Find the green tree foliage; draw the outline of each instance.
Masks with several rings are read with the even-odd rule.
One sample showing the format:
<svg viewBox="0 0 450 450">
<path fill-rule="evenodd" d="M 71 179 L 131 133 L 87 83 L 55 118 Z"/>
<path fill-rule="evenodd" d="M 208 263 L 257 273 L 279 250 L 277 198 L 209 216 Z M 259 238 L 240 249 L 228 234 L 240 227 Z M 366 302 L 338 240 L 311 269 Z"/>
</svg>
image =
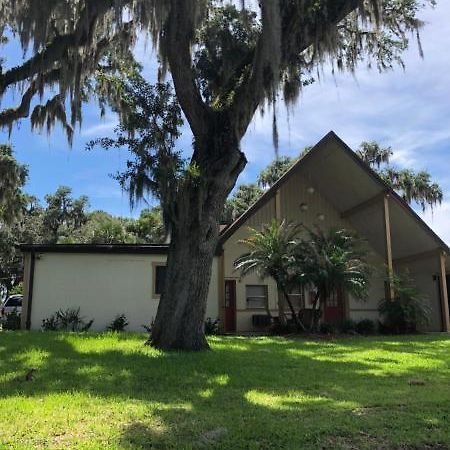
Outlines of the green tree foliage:
<svg viewBox="0 0 450 450">
<path fill-rule="evenodd" d="M 128 231 L 128 220 L 115 217 L 103 211 L 96 211 L 87 214 L 84 224 L 80 227 L 72 231 L 69 235 L 60 237 L 59 236 L 58 243 L 73 243 L 96 244 L 131 244 L 136 243 L 136 236 L 132 233 Z"/>
<path fill-rule="evenodd" d="M 62 186 L 58 188 L 54 194 L 48 194 L 45 198 L 47 205 L 43 213 L 43 225 L 47 235 L 45 241 L 49 243 L 57 243 L 59 239 L 63 240 L 71 235 L 75 231 L 79 229 L 86 223 L 87 219 L 88 197 L 82 196 L 77 199 L 72 198 L 72 189 L 66 186 Z"/>
<path fill-rule="evenodd" d="M 259 199 L 264 192 L 257 184 L 241 184 L 233 194 L 230 199 L 227 200 L 224 211 L 222 222 L 225 223 L 230 223 L 237 219 L 241 215 L 253 204 Z"/>
<path fill-rule="evenodd" d="M 298 239 L 300 226 L 283 222 L 279 223 L 274 219 L 271 224 L 263 227 L 261 231 L 251 228 L 249 230 L 249 237 L 240 241 L 249 250 L 234 261 L 234 267 L 244 276 L 255 273 L 262 279 L 267 278 L 271 278 L 276 282 L 278 290 L 283 295 L 282 299 L 278 299 L 279 305 L 280 321 L 286 324 L 286 318 L 284 314 L 284 307 L 283 303 L 285 300 L 290 309 L 292 317 L 298 328 L 304 328 L 294 308 L 289 296 L 295 286 L 298 285 L 296 274 L 296 248 L 298 244 Z M 266 305 L 268 315 L 271 316 L 268 304 Z"/>
<path fill-rule="evenodd" d="M 431 314 L 431 310 L 424 295 L 420 293 L 407 273 L 400 276 L 394 276 L 391 281 L 394 287 L 394 299 L 383 299 L 379 305 L 379 311 L 382 318 L 382 324 L 385 330 L 389 332 L 400 333 L 407 333 L 416 332 L 419 327 L 429 325 Z"/>
<path fill-rule="evenodd" d="M 424 212 L 428 207 L 432 209 L 437 205 L 441 204 L 443 200 L 443 191 L 439 184 L 433 181 L 429 172 L 425 171 L 421 171 L 417 172 L 412 169 L 404 169 L 400 170 L 390 167 L 381 172 L 382 178 L 398 192 L 407 203 L 417 203 Z"/>
<path fill-rule="evenodd" d="M 7 145 L 0 145 L 0 289 L 2 297 L 20 281 L 22 270 L 21 257 L 15 246 L 18 238 L 21 237 L 18 226 L 25 221 L 26 197 L 22 189 L 27 179 L 28 173 L 27 168 L 19 163 L 15 158 L 11 146 Z"/>
<path fill-rule="evenodd" d="M 24 200 L 22 189 L 27 179 L 28 173 L 26 166 L 20 164 L 15 158 L 13 152 L 12 147 L 8 145 L 0 145 L 0 224 L 11 224 L 19 217 L 24 204 Z"/>
<path fill-rule="evenodd" d="M 19 253 L 15 247 L 16 242 L 16 237 L 11 228 L 3 227 L 0 230 L 0 300 L 2 300 L 14 286 L 16 282 L 20 281 L 23 272 L 22 267 L 22 260 Z"/>
<path fill-rule="evenodd" d="M 246 63 L 249 55 L 249 50 L 254 51 L 260 30 L 257 21 L 256 15 L 252 11 L 239 10 L 232 5 L 213 7 L 211 15 L 200 30 L 197 40 L 198 48 L 194 55 L 195 66 L 200 82 L 201 91 L 206 102 L 217 108 L 223 108 L 232 101 L 234 87 L 239 84 L 239 78 L 240 66 Z"/>
<path fill-rule="evenodd" d="M 102 88 L 109 92 L 113 87 L 117 92 L 117 101 L 113 103 L 115 108 L 127 108 L 128 114 L 121 117 L 120 123 L 116 130 L 116 138 L 101 138 L 92 140 L 88 145 L 88 150 L 99 145 L 106 150 L 126 148 L 132 156 L 127 162 L 125 171 L 117 174 L 116 177 L 123 189 L 129 193 L 131 206 L 151 194 L 159 200 L 164 221 L 168 229 L 174 224 L 176 214 L 174 210 L 175 200 L 186 182 L 196 176 L 196 167 L 185 163 L 175 148 L 175 143 L 180 134 L 179 130 L 183 123 L 180 107 L 169 84 L 159 83 L 153 86 L 145 81 L 136 67 L 125 76 L 115 75 L 102 77 Z"/>
<path fill-rule="evenodd" d="M 276 159 L 264 169 L 260 173 L 258 177 L 258 185 L 263 188 L 269 188 L 275 184 L 281 176 L 285 174 L 289 169 L 299 158 L 293 158 L 286 156 L 284 156 Z"/>
<path fill-rule="evenodd" d="M 353 234 L 345 230 L 330 230 L 325 232 L 318 228 L 312 230 L 294 224 L 280 223 L 273 221 L 270 225 L 264 226 L 261 231 L 254 229 L 250 229 L 250 236 L 240 242 L 250 250 L 237 259 L 234 263 L 236 270 L 240 270 L 242 276 L 255 272 L 262 278 L 273 278 L 277 284 L 278 289 L 283 295 L 296 321 L 298 327 L 305 328 L 297 316 L 288 296 L 296 286 L 312 286 L 316 291 L 312 314 L 311 329 L 317 327 L 317 320 L 320 316 L 324 308 L 326 300 L 331 293 L 340 290 L 344 290 L 356 298 L 363 299 L 367 294 L 371 269 L 367 261 L 367 251 L 362 241 Z"/>
<path fill-rule="evenodd" d="M 161 207 L 154 207 L 152 208 L 142 210 L 140 216 L 136 220 L 130 221 L 127 226 L 128 231 L 134 234 L 138 243 L 163 243 L 166 238 L 166 233 L 162 217 Z"/>
<path fill-rule="evenodd" d="M 383 165 L 389 164 L 390 160 L 393 155 L 392 147 L 388 147 L 382 148 L 378 143 L 374 141 L 369 142 L 363 141 L 360 145 L 356 153 L 364 162 L 374 169 L 379 169 Z"/>
<path fill-rule="evenodd" d="M 391 164 L 391 159 L 394 153 L 390 147 L 383 148 L 377 142 L 363 142 L 357 151 L 357 155 L 381 176 L 385 182 L 398 192 L 403 199 L 409 204 L 414 203 L 418 204 L 424 212 L 429 207 L 432 209 L 443 201 L 443 192 L 441 187 L 433 181 L 429 172 L 423 170 L 418 172 L 412 169 L 401 169 Z"/>
<path fill-rule="evenodd" d="M 315 286 L 316 294 L 314 301 L 311 328 L 317 327 L 316 320 L 324 309 L 326 300 L 331 293 L 341 290 L 346 292 L 358 299 L 364 299 L 367 294 L 371 269 L 367 261 L 367 251 L 362 241 L 349 231 L 332 229 L 326 232 L 317 227 L 315 230 L 307 229 L 307 235 L 297 246 L 296 258 L 298 266 L 297 274 L 299 284 Z M 313 314 L 317 310 L 320 314 Z"/>
</svg>

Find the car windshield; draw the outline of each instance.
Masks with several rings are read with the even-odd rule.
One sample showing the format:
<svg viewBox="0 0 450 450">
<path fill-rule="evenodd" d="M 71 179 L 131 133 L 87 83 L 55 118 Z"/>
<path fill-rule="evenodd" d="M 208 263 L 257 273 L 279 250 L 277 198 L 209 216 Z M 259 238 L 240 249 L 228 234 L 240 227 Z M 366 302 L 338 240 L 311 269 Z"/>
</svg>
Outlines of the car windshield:
<svg viewBox="0 0 450 450">
<path fill-rule="evenodd" d="M 10 307 L 17 307 L 21 306 L 22 302 L 22 298 L 20 297 L 11 297 L 6 301 L 5 306 Z"/>
</svg>

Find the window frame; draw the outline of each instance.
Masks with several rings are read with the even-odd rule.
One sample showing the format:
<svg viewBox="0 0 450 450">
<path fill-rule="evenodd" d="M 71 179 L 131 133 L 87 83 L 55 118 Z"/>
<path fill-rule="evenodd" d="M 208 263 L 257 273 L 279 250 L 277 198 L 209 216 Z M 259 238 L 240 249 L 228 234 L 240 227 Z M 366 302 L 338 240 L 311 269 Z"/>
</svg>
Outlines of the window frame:
<svg viewBox="0 0 450 450">
<path fill-rule="evenodd" d="M 266 284 L 246 284 L 245 287 L 246 309 L 247 310 L 255 310 L 259 311 L 266 310 L 269 308 L 269 304 L 268 285 Z M 263 296 L 257 296 L 253 295 L 248 297 L 247 290 L 250 287 L 261 287 L 264 289 L 265 295 Z M 248 302 L 248 298 L 255 299 L 261 298 L 265 300 L 265 305 L 260 307 L 250 306 L 249 306 Z"/>
<path fill-rule="evenodd" d="M 152 298 L 155 299 L 159 300 L 161 296 L 161 293 L 157 293 L 156 290 L 157 270 L 158 267 L 163 267 L 167 268 L 167 264 L 164 262 L 153 262 L 152 265 Z"/>
</svg>

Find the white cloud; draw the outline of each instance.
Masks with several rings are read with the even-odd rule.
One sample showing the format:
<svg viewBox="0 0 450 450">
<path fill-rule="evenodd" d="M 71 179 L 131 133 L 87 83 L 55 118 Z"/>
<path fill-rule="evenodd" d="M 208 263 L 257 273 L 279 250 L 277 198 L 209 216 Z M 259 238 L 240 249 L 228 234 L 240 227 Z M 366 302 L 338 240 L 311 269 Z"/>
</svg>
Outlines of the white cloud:
<svg viewBox="0 0 450 450">
<path fill-rule="evenodd" d="M 82 128 L 80 135 L 83 137 L 101 137 L 106 134 L 112 132 L 118 123 L 117 119 L 110 119 L 95 125 L 93 125 L 87 128 Z"/>
</svg>

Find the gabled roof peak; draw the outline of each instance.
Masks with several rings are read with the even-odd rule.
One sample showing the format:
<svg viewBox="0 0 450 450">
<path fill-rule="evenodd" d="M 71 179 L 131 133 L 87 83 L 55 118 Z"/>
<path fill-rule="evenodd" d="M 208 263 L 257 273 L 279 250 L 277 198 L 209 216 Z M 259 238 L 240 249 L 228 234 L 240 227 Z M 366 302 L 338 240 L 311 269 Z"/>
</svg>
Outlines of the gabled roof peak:
<svg viewBox="0 0 450 450">
<path fill-rule="evenodd" d="M 308 152 L 304 155 L 269 189 L 246 211 L 232 223 L 221 232 L 220 244 L 222 244 L 258 210 L 274 197 L 277 191 L 311 158 L 326 145 L 334 142 L 338 148 L 348 156 L 356 164 L 379 186 L 380 190 L 391 196 L 411 217 L 415 221 L 420 225 L 422 229 L 434 239 L 440 248 L 449 253 L 450 250 L 446 243 L 435 233 L 401 196 L 400 196 L 373 170 L 364 162 L 357 155 L 334 131 L 330 131 Z"/>
</svg>

